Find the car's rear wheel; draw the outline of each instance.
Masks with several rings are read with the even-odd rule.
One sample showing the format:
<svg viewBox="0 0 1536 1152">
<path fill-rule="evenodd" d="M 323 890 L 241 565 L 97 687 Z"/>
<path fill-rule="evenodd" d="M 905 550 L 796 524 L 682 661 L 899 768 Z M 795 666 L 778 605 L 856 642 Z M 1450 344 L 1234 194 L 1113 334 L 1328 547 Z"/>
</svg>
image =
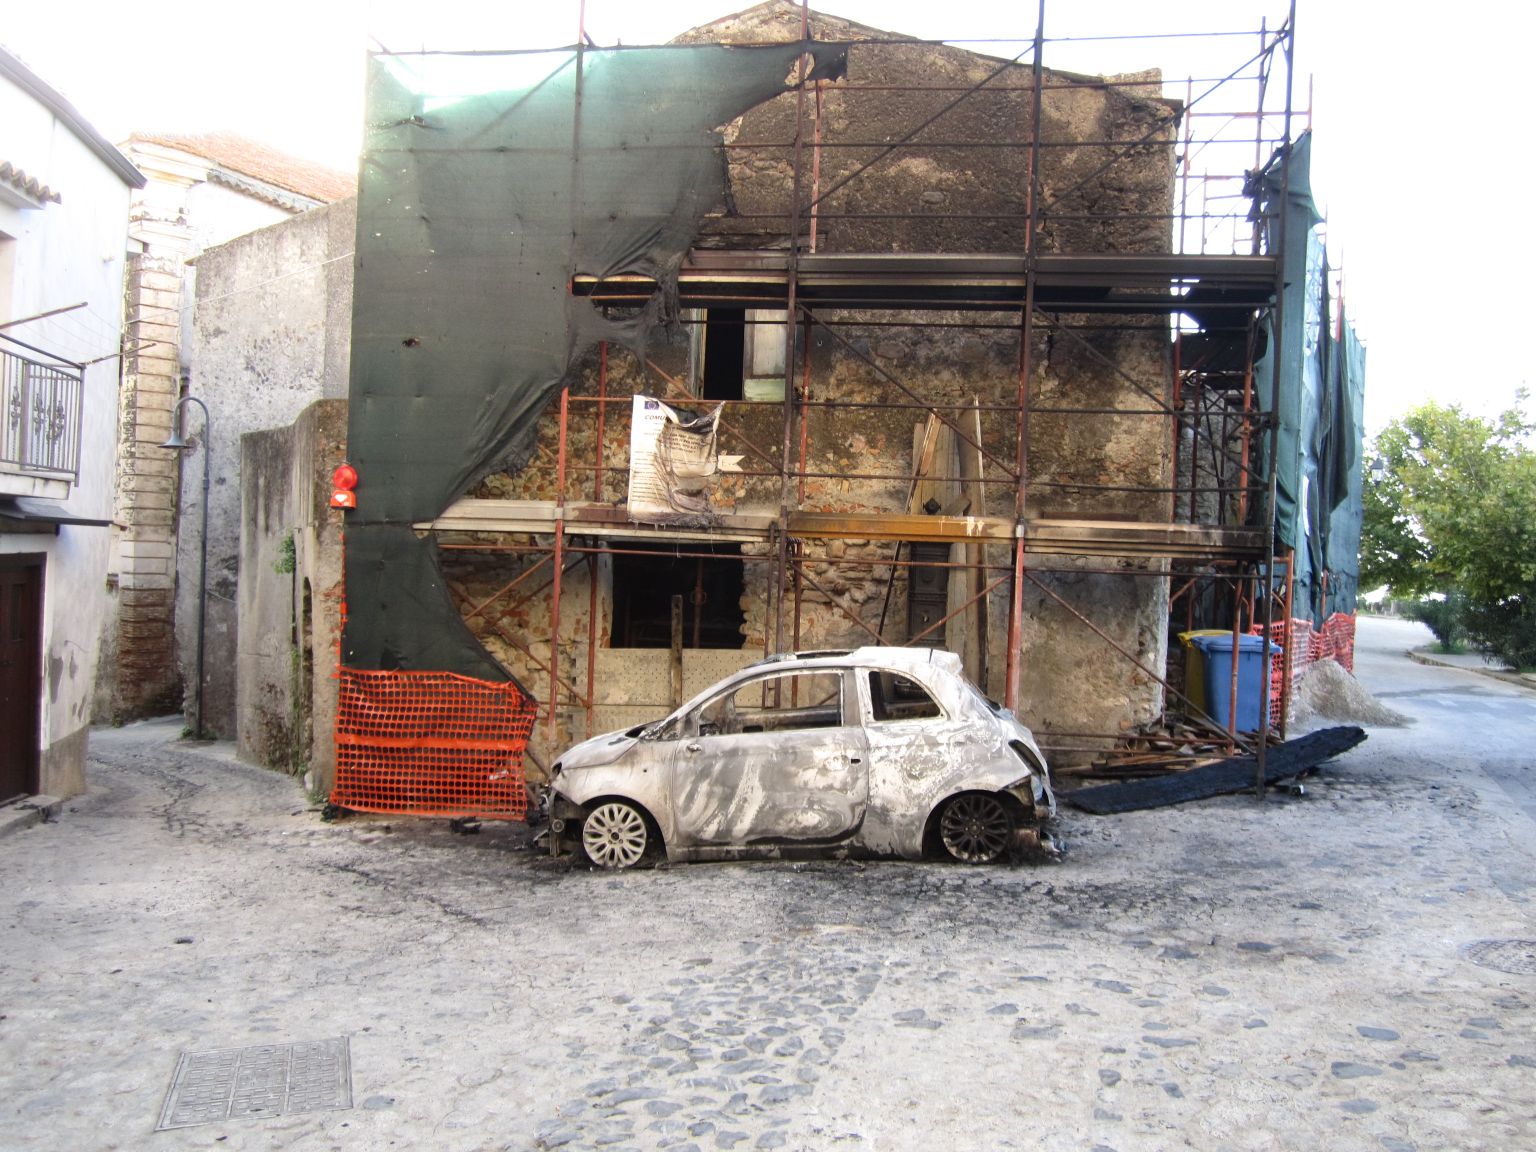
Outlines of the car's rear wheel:
<svg viewBox="0 0 1536 1152">
<path fill-rule="evenodd" d="M 1010 850 L 1016 827 L 1015 814 L 1000 796 L 986 793 L 963 793 L 948 800 L 940 814 L 939 831 L 941 840 L 948 854 L 957 861 L 972 864 L 990 864 L 1002 859 Z"/>
<path fill-rule="evenodd" d="M 611 800 L 598 803 L 588 814 L 582 824 L 581 841 L 587 857 L 600 868 L 621 869 L 632 867 L 642 859 L 650 845 L 650 830 L 645 815 L 635 806 L 623 800 Z"/>
</svg>

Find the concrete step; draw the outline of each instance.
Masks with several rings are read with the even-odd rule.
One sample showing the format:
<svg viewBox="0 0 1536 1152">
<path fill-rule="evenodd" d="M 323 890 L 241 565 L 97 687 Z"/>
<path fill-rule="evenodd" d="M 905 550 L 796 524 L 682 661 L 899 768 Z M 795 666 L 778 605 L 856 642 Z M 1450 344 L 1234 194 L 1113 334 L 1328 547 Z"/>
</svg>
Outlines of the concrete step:
<svg viewBox="0 0 1536 1152">
<path fill-rule="evenodd" d="M 35 824 L 53 822 L 62 810 L 63 801 L 54 797 L 45 795 L 36 795 L 17 800 L 0 808 L 0 839 Z"/>
</svg>

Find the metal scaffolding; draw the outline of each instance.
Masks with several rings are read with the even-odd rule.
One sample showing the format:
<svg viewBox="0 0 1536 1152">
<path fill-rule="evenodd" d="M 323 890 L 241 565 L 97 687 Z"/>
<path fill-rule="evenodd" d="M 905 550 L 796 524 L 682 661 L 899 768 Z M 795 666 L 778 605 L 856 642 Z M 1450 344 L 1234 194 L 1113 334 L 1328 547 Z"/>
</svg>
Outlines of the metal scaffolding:
<svg viewBox="0 0 1536 1152">
<path fill-rule="evenodd" d="M 622 444 L 629 394 L 610 395 L 609 349 L 601 347 L 594 396 L 564 389 L 538 464 L 553 471 L 553 494 L 544 499 L 463 498 L 423 528 L 442 534 L 440 548 L 516 555 L 521 570 L 490 598 L 462 596 L 466 617 L 492 620 L 488 609 L 547 594 L 551 619 L 548 661 L 503 631 L 501 637 L 547 678 L 540 718 L 553 738 L 560 718 L 582 716 L 590 735 L 598 697 L 597 559 L 624 540 L 628 555 L 713 558 L 720 542 L 749 546 L 774 571 L 764 654 L 799 647 L 804 597 L 814 593 L 837 610 L 805 560 L 807 545 L 882 542 L 882 555 L 838 558 L 822 548 L 816 564 L 880 570 L 889 584 L 916 565 L 915 542 L 965 547 L 947 560 L 920 564 L 966 575 L 962 602 L 916 636 L 843 610 L 871 643 L 921 642 L 987 597 L 1007 597 L 1005 704 L 1018 706 L 1026 589 L 1044 595 L 1166 691 L 1168 707 L 1183 697 L 1167 669 L 1149 667 L 1041 577 L 1059 569 L 1165 581 L 1171 617 L 1192 626 L 1220 618 L 1233 632 L 1262 634 L 1266 669 L 1276 621 L 1289 618 L 1289 557 L 1275 554 L 1275 429 L 1263 413 L 1277 408 L 1279 380 L 1255 378 L 1266 314 L 1278 345 L 1284 242 L 1270 251 L 1252 193 L 1254 175 L 1292 140 L 1294 2 L 1281 25 L 1226 37 L 1237 59 L 1228 73 L 1185 81 L 1182 101 L 1146 77 L 1092 79 L 1104 91 L 1122 88 L 1165 103 L 1176 113 L 1173 135 L 1062 141 L 1045 136 L 1042 111 L 1052 92 L 1088 82 L 1050 70 L 1045 0 L 1041 0 L 1033 40 L 979 83 L 893 85 L 822 81 L 794 85 L 791 136 L 770 142 L 728 141 L 727 150 L 786 153 L 791 168 L 788 216 L 734 212 L 727 228 L 703 235 L 677 277 L 678 302 L 685 310 L 724 307 L 784 311 L 783 400 L 728 401 L 720 433 L 744 480 L 770 486 L 777 504 L 723 514 L 710 529 L 653 527 L 632 522 L 613 498 L 624 480 L 604 449 Z M 935 213 L 838 210 L 837 193 L 919 142 L 922 148 L 1016 148 L 1026 175 L 1022 211 L 954 215 L 1021 238 L 1013 251 L 933 254 L 817 250 L 833 226 L 936 219 Z M 911 472 L 839 470 L 835 478 L 907 487 L 942 480 L 970 496 L 960 508 L 831 513 L 806 507 L 806 483 L 833 478 L 810 463 L 806 429 L 824 415 L 904 409 L 962 445 L 959 476 L 917 454 Z M 1008 403 L 954 402 L 881 364 L 856 335 L 883 327 L 1018 336 L 1017 381 Z M 1171 483 L 1164 487 L 1040 473 L 1030 455 L 1032 421 L 1136 418 L 1168 447 Z M 1046 250 L 1040 241 L 1047 226 L 1093 232 L 1097 217 L 1073 193 L 1150 148 L 1173 157 L 1172 203 L 1156 211 L 1115 214 L 1117 228 L 1139 221 L 1168 238 L 1168 251 Z M 920 94 L 943 105 L 900 139 L 831 142 L 824 137 L 822 107 L 834 85 L 840 93 Z M 1137 394 L 1139 406 L 1063 404 L 1035 391 L 1037 345 L 1044 340 L 1075 350 Z M 1021 143 L 945 139 L 939 134 L 954 107 L 1001 93 L 1029 109 Z M 561 673 L 558 656 L 563 579 L 580 566 L 588 571 L 586 670 L 581 681 Z M 895 399 L 849 398 L 819 389 L 813 372 L 812 339 L 873 372 Z M 1171 368 L 1160 378 L 1139 380 L 1094 343 L 1121 330 L 1166 335 Z M 576 272 L 569 289 L 606 309 L 640 308 L 662 287 L 645 276 L 596 277 Z M 1096 157 L 1074 186 L 1045 188 L 1044 157 L 1066 144 Z M 1255 749 L 1262 782 L 1265 744 L 1236 732 L 1238 660 L 1232 659 L 1232 715 L 1212 718 L 1231 746 Z M 685 408 L 704 399 L 653 361 L 644 366 L 656 393 Z M 1102 747 L 1114 733 L 1055 731 L 1045 744 L 1059 751 Z M 1119 519 L 1114 501 L 1156 496 L 1162 516 Z M 742 432 L 732 418 L 761 421 L 776 408 L 783 417 L 771 442 Z M 575 460 L 569 446 L 577 421 L 590 430 L 597 453 Z M 743 227 L 785 238 L 782 249 L 740 245 Z M 1271 726 L 1284 735 L 1286 675 Z M 812 12 L 802 3 L 802 37 L 817 35 Z M 833 153 L 853 170 L 828 180 Z M 1069 517 L 1043 514 L 1064 500 L 1077 512 Z M 1110 514 L 1082 514 L 1099 500 Z"/>
</svg>

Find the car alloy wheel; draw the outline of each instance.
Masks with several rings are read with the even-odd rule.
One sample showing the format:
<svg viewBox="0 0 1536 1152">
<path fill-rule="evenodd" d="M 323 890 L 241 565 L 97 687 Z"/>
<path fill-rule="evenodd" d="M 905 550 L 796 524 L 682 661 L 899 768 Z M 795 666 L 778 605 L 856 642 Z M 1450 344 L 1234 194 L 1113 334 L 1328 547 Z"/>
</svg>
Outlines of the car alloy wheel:
<svg viewBox="0 0 1536 1152">
<path fill-rule="evenodd" d="M 595 807 L 584 821 L 581 834 L 583 848 L 591 861 L 602 868 L 619 869 L 631 867 L 642 859 L 648 846 L 649 832 L 644 816 L 631 804 L 621 801 L 608 801 Z"/>
<path fill-rule="evenodd" d="M 953 858 L 964 863 L 985 864 L 997 861 L 1008 851 L 1015 826 L 1013 816 L 1001 798 L 994 795 L 979 793 L 966 793 L 955 797 L 947 803 L 940 817 L 940 836 L 945 848 Z"/>
</svg>

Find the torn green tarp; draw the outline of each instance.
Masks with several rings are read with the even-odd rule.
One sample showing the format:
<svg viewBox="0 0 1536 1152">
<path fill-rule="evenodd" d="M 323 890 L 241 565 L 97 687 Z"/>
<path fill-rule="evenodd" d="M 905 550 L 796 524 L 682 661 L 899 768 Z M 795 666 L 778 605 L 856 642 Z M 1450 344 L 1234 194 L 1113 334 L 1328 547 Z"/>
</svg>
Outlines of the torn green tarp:
<svg viewBox="0 0 1536 1152">
<path fill-rule="evenodd" d="M 1335 424 L 1339 434 L 1331 439 L 1327 447 L 1327 459 L 1334 486 L 1333 493 L 1334 504 L 1328 527 L 1325 560 L 1330 576 L 1326 603 L 1318 606 L 1317 615 L 1324 618 L 1334 612 L 1355 613 L 1359 588 L 1359 559 L 1363 512 L 1363 472 L 1365 349 L 1343 315 L 1337 329 L 1342 334 L 1333 359 L 1333 378 L 1339 412 Z"/>
<path fill-rule="evenodd" d="M 1364 352 L 1352 330 L 1334 323 L 1329 299 L 1327 253 L 1314 227 L 1321 221 L 1310 191 L 1310 132 L 1277 153 L 1258 179 L 1258 210 L 1264 215 L 1269 252 L 1279 252 L 1281 241 L 1280 197 L 1285 189 L 1284 266 L 1292 272 L 1284 286 L 1277 407 L 1273 398 L 1276 341 L 1271 327 L 1266 352 L 1254 371 L 1262 410 L 1275 413 L 1276 547 L 1294 550 L 1292 615 L 1321 625 L 1332 612 L 1353 612 L 1358 580 L 1358 543 L 1360 534 Z"/>
<path fill-rule="evenodd" d="M 519 468 L 533 447 L 539 416 L 576 358 L 602 338 L 639 347 L 671 302 L 656 298 L 638 315 L 612 320 L 567 291 L 571 274 L 643 274 L 659 278 L 667 295 L 701 218 L 723 202 L 725 171 L 719 126 L 784 90 L 804 53 L 815 61 L 809 79 L 834 78 L 845 64 L 847 45 L 812 42 L 744 47 L 716 45 L 532 53 L 380 55 L 370 59 L 366 142 L 359 189 L 350 391 L 349 460 L 359 470 L 358 505 L 346 521 L 347 614 L 342 663 L 357 669 L 428 669 L 501 680 L 507 676 L 464 627 L 444 584 L 432 540 L 418 538 L 409 525 L 432 519 L 491 471 Z"/>
<path fill-rule="evenodd" d="M 1271 391 L 1277 369 L 1273 312 L 1264 323 L 1269 330 L 1265 354 L 1255 368 L 1255 391 L 1263 411 L 1278 413 L 1275 449 L 1277 543 L 1284 547 L 1295 547 L 1300 537 L 1302 497 L 1302 417 L 1301 388 L 1308 352 L 1306 344 L 1308 284 L 1313 280 L 1307 257 L 1316 240 L 1312 231 L 1321 220 L 1310 195 L 1310 134 L 1303 134 L 1288 148 L 1279 149 L 1261 175 L 1257 208 L 1265 222 L 1267 251 L 1278 254 L 1284 241 L 1283 265 L 1290 274 L 1283 288 L 1282 313 L 1284 327 L 1280 344 L 1278 409 L 1273 407 Z M 1284 206 L 1279 203 L 1283 192 L 1288 193 Z"/>
</svg>

